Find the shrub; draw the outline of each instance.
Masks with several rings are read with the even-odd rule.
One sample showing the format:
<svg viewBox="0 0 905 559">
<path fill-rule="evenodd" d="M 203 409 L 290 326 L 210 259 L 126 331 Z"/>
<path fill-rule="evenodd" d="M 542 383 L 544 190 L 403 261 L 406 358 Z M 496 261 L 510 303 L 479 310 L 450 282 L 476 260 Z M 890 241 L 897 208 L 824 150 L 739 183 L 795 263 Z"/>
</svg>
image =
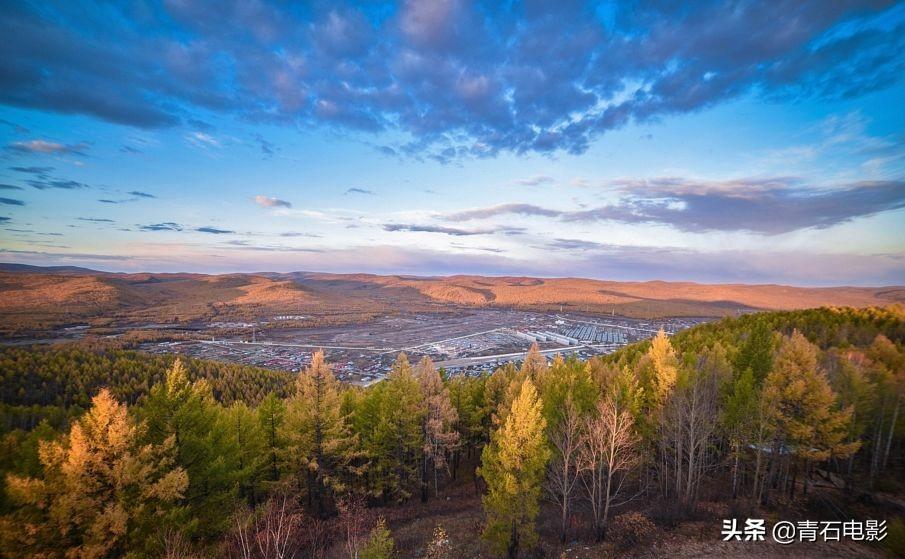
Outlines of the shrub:
<svg viewBox="0 0 905 559">
<path fill-rule="evenodd" d="M 615 517 L 612 525 L 613 541 L 622 549 L 629 549 L 643 544 L 651 538 L 656 530 L 655 524 L 646 516 L 639 512 L 629 512 Z"/>
</svg>

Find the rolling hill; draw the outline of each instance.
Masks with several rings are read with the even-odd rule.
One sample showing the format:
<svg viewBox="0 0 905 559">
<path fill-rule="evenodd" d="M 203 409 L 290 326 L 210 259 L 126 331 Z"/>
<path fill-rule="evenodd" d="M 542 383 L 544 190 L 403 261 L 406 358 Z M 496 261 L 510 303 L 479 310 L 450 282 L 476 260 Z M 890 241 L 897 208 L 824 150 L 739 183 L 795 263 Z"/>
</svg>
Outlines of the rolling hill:
<svg viewBox="0 0 905 559">
<path fill-rule="evenodd" d="M 226 274 L 222 275 L 145 273 L 127 274 L 102 272 L 72 267 L 45 268 L 4 264 L 0 268 L 0 319 L 3 335 L 32 333 L 63 325 L 86 322 L 96 325 L 182 324 L 196 321 L 253 319 L 278 314 L 308 315 L 315 322 L 354 322 L 393 312 L 449 312 L 464 308 L 492 307 L 616 314 L 632 317 L 694 316 L 715 317 L 753 310 L 786 310 L 825 306 L 884 306 L 905 301 L 905 287 L 856 287 L 810 288 L 775 285 L 703 284 L 684 282 L 619 282 L 572 278 L 454 276 L 442 277 L 382 276 L 362 274 L 288 273 Z"/>
</svg>

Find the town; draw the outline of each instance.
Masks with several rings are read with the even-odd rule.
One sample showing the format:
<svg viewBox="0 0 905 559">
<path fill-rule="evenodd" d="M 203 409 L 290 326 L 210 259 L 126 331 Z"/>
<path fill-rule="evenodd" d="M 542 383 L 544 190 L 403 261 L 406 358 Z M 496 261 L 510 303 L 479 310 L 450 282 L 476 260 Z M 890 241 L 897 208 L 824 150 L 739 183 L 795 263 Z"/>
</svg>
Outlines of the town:
<svg viewBox="0 0 905 559">
<path fill-rule="evenodd" d="M 557 354 L 583 359 L 611 352 L 627 344 L 651 337 L 661 329 L 670 334 L 710 320 L 705 318 L 672 318 L 649 320 L 510 310 L 480 309 L 451 314 L 415 313 L 384 317 L 368 323 L 318 328 L 284 328 L 279 326 L 282 316 L 256 322 L 209 324 L 210 338 L 146 343 L 140 347 L 143 351 L 160 354 L 168 353 L 296 372 L 308 365 L 313 352 L 322 349 L 339 379 L 347 383 L 365 386 L 384 379 L 398 353 L 405 352 L 413 361 L 428 356 L 449 375 L 473 375 L 493 369 L 507 362 L 520 362 L 530 345 L 536 342 L 542 353 L 550 358 Z M 217 329 L 246 332 L 240 335 L 218 336 Z"/>
</svg>

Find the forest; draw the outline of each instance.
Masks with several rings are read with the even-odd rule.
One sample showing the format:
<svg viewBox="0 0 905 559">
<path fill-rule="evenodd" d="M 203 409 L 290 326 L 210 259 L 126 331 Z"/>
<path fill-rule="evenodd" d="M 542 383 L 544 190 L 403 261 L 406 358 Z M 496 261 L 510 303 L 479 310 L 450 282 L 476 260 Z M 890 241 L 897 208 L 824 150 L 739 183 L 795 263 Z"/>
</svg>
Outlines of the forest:
<svg viewBox="0 0 905 559">
<path fill-rule="evenodd" d="M 902 523 L 905 426 L 905 311 L 895 307 L 862 309 L 834 308 L 749 314 L 654 338 L 587 361 L 543 357 L 534 346 L 522 362 L 476 376 L 448 376 L 427 358 L 413 362 L 400 353 L 386 380 L 364 389 L 340 384 L 319 352 L 299 375 L 215 363 L 158 357 L 127 351 L 67 347 L 6 349 L 0 352 L 2 403 L 0 555 L 7 557 L 330 558 L 371 559 L 395 557 L 558 557 L 577 542 L 596 556 L 630 555 L 651 545 L 655 536 L 704 517 L 712 529 L 701 537 L 719 540 L 719 518 L 776 517 L 798 513 L 807 519 L 865 511 L 889 521 L 887 537 L 871 551 L 896 556 L 905 553 L 905 527 Z M 405 521 L 419 515 L 422 532 L 413 536 Z M 467 513 L 475 525 L 455 521 Z"/>
</svg>

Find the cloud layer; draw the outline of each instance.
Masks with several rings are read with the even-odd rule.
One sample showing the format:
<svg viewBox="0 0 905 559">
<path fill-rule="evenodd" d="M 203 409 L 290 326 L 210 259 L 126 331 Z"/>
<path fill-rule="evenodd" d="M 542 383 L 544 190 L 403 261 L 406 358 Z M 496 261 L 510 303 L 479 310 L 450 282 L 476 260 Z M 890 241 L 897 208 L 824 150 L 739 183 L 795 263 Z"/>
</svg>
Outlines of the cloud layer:
<svg viewBox="0 0 905 559">
<path fill-rule="evenodd" d="M 0 103 L 97 118 L 147 129 L 197 121 L 199 111 L 227 114 L 262 122 L 368 131 L 400 130 L 407 139 L 379 148 L 387 154 L 424 154 L 443 161 L 467 155 L 486 156 L 502 152 L 583 152 L 595 136 L 628 123 L 695 111 L 750 93 L 766 97 L 853 97 L 891 85 L 903 74 L 905 19 L 892 1 L 706 1 L 693 3 L 478 2 L 425 0 L 365 3 L 316 3 L 304 9 L 278 2 L 180 0 L 142 4 L 142 10 L 121 2 L 82 6 L 63 1 L 8 5 L 0 16 L 0 35 L 17 39 L 0 43 Z M 9 145 L 8 149 L 37 153 L 84 153 L 85 146 L 67 146 L 38 140 Z M 272 156 L 274 147 L 260 138 L 261 153 Z"/>
<path fill-rule="evenodd" d="M 575 210 L 559 210 L 528 204 L 512 203 L 451 213 L 442 217 L 447 221 L 462 222 L 508 215 L 537 216 L 556 218 L 564 222 L 590 223 L 604 221 L 632 224 L 664 224 L 687 232 L 728 231 L 746 231 L 766 235 L 775 235 L 807 228 L 826 228 L 855 219 L 905 207 L 905 181 L 861 181 L 828 188 L 812 187 L 795 178 L 779 177 L 771 179 L 752 179 L 712 182 L 673 178 L 612 182 L 605 187 L 619 195 L 618 202 L 589 209 Z"/>
</svg>

